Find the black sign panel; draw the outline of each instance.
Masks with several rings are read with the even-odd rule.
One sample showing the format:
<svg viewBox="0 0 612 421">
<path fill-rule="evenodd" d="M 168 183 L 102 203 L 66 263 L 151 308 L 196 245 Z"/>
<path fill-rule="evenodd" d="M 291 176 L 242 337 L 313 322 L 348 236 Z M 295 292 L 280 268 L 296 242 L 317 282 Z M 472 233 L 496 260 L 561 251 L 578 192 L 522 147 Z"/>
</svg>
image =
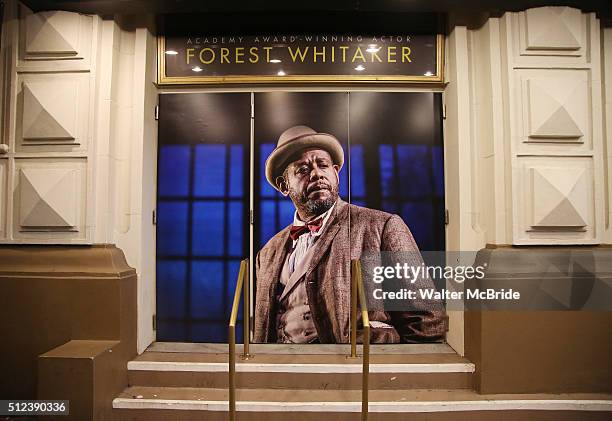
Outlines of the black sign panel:
<svg viewBox="0 0 612 421">
<path fill-rule="evenodd" d="M 159 84 L 170 84 L 322 82 L 403 82 L 442 83 L 443 36 L 435 33 L 371 33 L 367 34 L 351 33 L 264 33 L 244 35 L 229 33 L 206 34 L 190 28 L 189 32 L 166 33 L 159 36 Z"/>
</svg>

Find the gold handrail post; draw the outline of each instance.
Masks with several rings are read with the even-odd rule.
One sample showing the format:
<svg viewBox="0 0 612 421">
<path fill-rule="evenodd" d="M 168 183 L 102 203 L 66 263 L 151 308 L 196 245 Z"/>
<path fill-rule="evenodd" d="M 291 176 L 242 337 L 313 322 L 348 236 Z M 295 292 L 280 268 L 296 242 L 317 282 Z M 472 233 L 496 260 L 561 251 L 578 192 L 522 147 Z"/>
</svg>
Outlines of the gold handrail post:
<svg viewBox="0 0 612 421">
<path fill-rule="evenodd" d="M 249 352 L 250 337 L 250 333 L 249 326 L 250 316 L 249 277 L 249 270 L 248 259 L 246 259 L 242 262 L 245 262 L 244 268 L 243 279 L 243 351 L 242 360 L 248 360 L 251 356 Z"/>
<path fill-rule="evenodd" d="M 360 262 L 357 260 L 355 263 L 357 286 L 361 308 L 363 325 L 363 355 L 362 378 L 362 421 L 367 421 L 369 409 L 369 362 L 370 340 L 370 325 L 364 289 Z"/>
<path fill-rule="evenodd" d="M 230 421 L 236 421 L 236 412 L 235 381 L 235 326 L 230 325 L 229 330 L 229 409 Z"/>
<path fill-rule="evenodd" d="M 358 260 L 352 260 L 351 263 L 351 287 L 350 291 L 351 299 L 351 329 L 350 333 L 351 349 L 350 358 L 357 358 L 357 302 L 358 298 L 357 283 L 357 273 L 360 269 Z"/>
<path fill-rule="evenodd" d="M 235 329 L 240 299 L 246 275 L 248 275 L 248 259 L 244 259 L 241 263 L 232 305 L 228 331 L 229 335 L 229 365 L 228 369 L 229 377 L 229 411 L 230 421 L 236 421 L 236 329 Z M 243 324 L 246 325 L 245 333 L 248 333 L 248 312 L 245 311 L 243 316 Z M 242 308 L 248 310 L 248 305 L 246 301 L 249 295 L 245 294 L 245 306 Z M 248 354 L 248 334 L 245 338 L 245 346 Z M 245 320 L 244 314 L 246 316 L 246 322 Z"/>
</svg>

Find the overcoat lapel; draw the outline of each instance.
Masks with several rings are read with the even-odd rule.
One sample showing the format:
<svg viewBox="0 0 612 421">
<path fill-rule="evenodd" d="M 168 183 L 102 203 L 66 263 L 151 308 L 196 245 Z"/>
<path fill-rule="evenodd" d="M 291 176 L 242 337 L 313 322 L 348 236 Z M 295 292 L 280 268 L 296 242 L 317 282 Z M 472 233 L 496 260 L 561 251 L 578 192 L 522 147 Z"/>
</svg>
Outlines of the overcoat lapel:
<svg viewBox="0 0 612 421">
<path fill-rule="evenodd" d="M 290 248 L 290 244 L 289 229 L 287 229 L 283 236 L 282 242 L 283 246 L 275 255 L 269 267 L 270 268 L 268 273 L 267 279 L 265 279 L 269 281 L 268 287 L 269 295 L 270 300 L 275 300 L 276 289 L 280 278 L 282 268 L 285 260 Z"/>
<path fill-rule="evenodd" d="M 309 263 L 306 273 L 309 274 L 315 269 L 323 256 L 329 248 L 340 229 L 343 222 L 348 216 L 347 207 L 347 203 L 339 199 L 338 202 L 334 209 L 332 217 L 330 218 L 329 225 L 319 238 L 313 245 L 313 256 Z"/>
<path fill-rule="evenodd" d="M 291 275 L 279 300 L 283 300 L 286 296 L 295 286 L 304 275 L 312 271 L 320 260 L 322 255 L 330 246 L 333 239 L 339 230 L 340 226 L 337 222 L 341 222 L 341 214 L 342 210 L 338 210 L 346 203 L 339 200 L 333 212 L 328 221 L 329 224 L 321 235 L 314 243 Z M 284 264 L 285 259 L 282 260 Z M 282 266 L 280 270 L 282 271 Z"/>
<path fill-rule="evenodd" d="M 348 204 L 340 199 L 334 210 L 333 221 L 330 217 L 330 224 L 320 238 L 314 250 L 314 254 L 305 275 L 312 313 L 319 322 L 316 326 L 319 333 L 319 338 L 322 343 L 342 342 L 344 329 L 348 315 L 343 312 L 348 295 L 342 282 L 338 283 L 339 279 L 333 276 L 328 276 L 330 271 L 334 273 L 333 267 L 339 264 L 343 264 L 344 259 L 340 256 L 344 248 L 341 244 L 349 240 L 338 238 L 340 232 L 348 232 Z M 323 257 L 327 259 L 322 262 Z M 337 245 L 338 249 L 334 249 Z"/>
<path fill-rule="evenodd" d="M 301 261 L 295 268 L 294 272 L 290 276 L 278 301 L 282 301 L 287 295 L 296 285 L 300 280 L 306 272 L 309 266 L 309 263 L 312 258 L 315 249 L 314 245 L 317 241 L 313 245 L 307 252 L 304 257 Z M 281 269 L 281 274 L 284 269 L 284 265 Z"/>
<path fill-rule="evenodd" d="M 283 263 L 288 252 L 290 238 L 288 228 L 286 228 L 280 243 L 282 245 L 266 265 L 264 262 L 266 270 L 262 271 L 261 275 L 257 275 L 258 280 L 257 291 L 258 300 L 255 307 L 261 311 L 258 317 L 262 324 L 259 329 L 262 333 L 264 337 L 257 338 L 263 342 L 267 342 L 270 340 L 271 330 L 275 324 L 274 320 L 275 316 L 274 312 L 276 299 L 276 291 L 280 277 L 280 272 L 282 269 Z M 260 290 L 262 295 L 260 297 Z"/>
</svg>

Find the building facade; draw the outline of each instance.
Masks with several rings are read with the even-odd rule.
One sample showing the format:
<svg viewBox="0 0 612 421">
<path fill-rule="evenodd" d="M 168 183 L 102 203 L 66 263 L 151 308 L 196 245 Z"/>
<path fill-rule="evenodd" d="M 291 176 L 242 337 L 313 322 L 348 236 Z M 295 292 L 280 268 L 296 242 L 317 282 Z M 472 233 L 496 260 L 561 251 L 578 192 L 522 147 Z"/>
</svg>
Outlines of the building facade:
<svg viewBox="0 0 612 421">
<path fill-rule="evenodd" d="M 612 32 L 605 9 L 587 10 L 566 6 L 547 6 L 492 13 L 448 13 L 444 19 L 444 83 L 364 84 L 227 84 L 171 86 L 158 83 L 158 21 L 154 14 L 86 13 L 64 10 L 33 10 L 24 3 L 6 0 L 2 27 L 0 153 L 0 287 L 3 313 L 0 334 L 5 339 L 0 395 L 3 399 L 70 398 L 72 419 L 132 419 L 128 409 L 112 408 L 112 402 L 129 384 L 127 364 L 156 341 L 157 289 L 156 246 L 161 240 L 157 226 L 159 154 L 157 108 L 163 95 L 224 93 L 309 92 L 429 92 L 442 97 L 445 227 L 445 250 L 480 251 L 496 262 L 500 274 L 510 278 L 516 273 L 536 277 L 551 269 L 541 267 L 542 260 L 558 262 L 558 277 L 571 277 L 574 265 L 585 265 L 573 257 L 575 253 L 590 253 L 590 270 L 604 280 L 612 270 L 612 228 L 610 224 L 612 189 Z M 608 311 L 450 311 L 446 342 L 458 356 L 474 364 L 469 387 L 480 394 L 608 394 L 602 405 L 586 411 L 549 412 L 551 417 L 610 417 L 612 385 L 612 314 Z"/>
</svg>

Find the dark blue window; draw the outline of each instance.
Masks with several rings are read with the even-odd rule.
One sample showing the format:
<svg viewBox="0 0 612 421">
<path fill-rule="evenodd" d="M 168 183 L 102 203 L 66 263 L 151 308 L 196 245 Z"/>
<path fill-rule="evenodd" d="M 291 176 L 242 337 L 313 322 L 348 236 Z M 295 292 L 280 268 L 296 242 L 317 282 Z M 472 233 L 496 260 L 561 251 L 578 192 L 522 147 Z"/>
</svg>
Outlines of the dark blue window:
<svg viewBox="0 0 612 421">
<path fill-rule="evenodd" d="M 157 225 L 157 341 L 227 342 L 229 316 L 240 261 L 248 256 L 248 227 L 246 214 L 249 208 L 248 183 L 248 163 L 250 139 L 250 94 L 171 94 L 160 96 Z M 242 331 L 238 330 L 238 340 L 242 340 Z M 228 118 L 219 119 L 220 114 Z"/>
</svg>

